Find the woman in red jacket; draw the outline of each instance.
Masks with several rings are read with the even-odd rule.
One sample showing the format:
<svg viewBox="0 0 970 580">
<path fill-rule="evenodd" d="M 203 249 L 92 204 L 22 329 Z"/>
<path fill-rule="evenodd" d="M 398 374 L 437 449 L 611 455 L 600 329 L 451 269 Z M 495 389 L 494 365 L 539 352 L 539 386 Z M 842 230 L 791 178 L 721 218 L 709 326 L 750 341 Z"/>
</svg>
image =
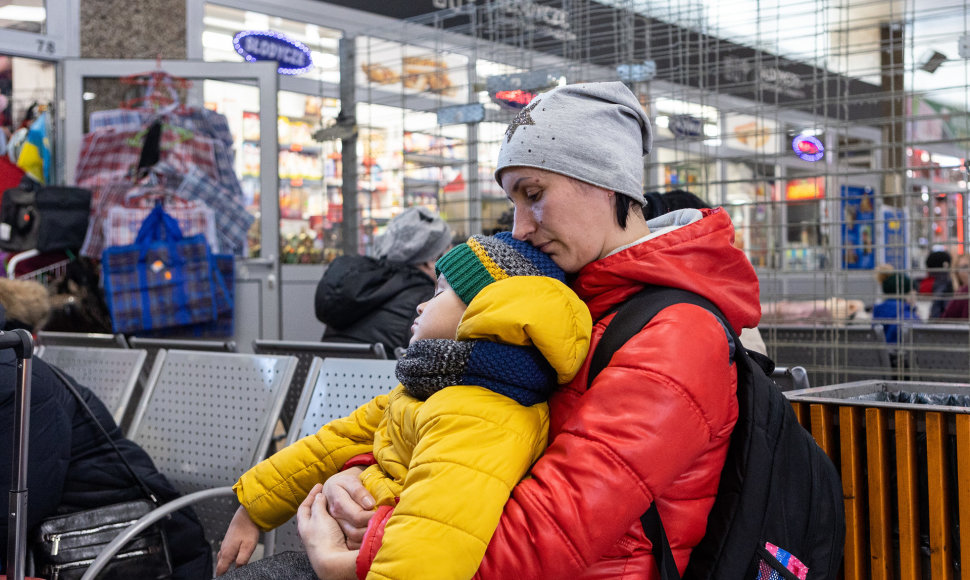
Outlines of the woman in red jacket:
<svg viewBox="0 0 970 580">
<path fill-rule="evenodd" d="M 649 542 L 645 538 L 638 518 L 656 501 L 679 569 L 683 573 L 692 549 L 702 538 L 737 414 L 736 373 L 731 357 L 734 344 L 714 315 L 697 305 L 679 304 L 665 309 L 621 348 L 587 389 L 588 359 L 574 380 L 551 396 L 550 447 L 514 491 L 476 577 L 488 579 L 531 578 L 608 579 L 658 577 Z M 646 222 L 643 216 L 643 156 L 653 144 L 650 123 L 636 97 L 621 82 L 566 85 L 537 96 L 510 124 L 502 142 L 495 176 L 515 207 L 513 235 L 546 253 L 572 277 L 571 286 L 589 306 L 594 322 L 591 354 L 618 305 L 646 285 L 672 286 L 698 293 L 718 306 L 736 332 L 757 325 L 760 315 L 757 277 L 744 253 L 733 246 L 734 229 L 725 211 L 686 209 Z M 326 484 L 326 504 L 352 544 L 364 537 L 369 504 L 352 468 Z M 311 518 L 318 525 L 336 527 L 332 519 Z M 341 541 L 333 541 L 333 551 L 346 550 Z M 358 570 L 366 570 L 367 562 L 358 561 Z"/>
</svg>

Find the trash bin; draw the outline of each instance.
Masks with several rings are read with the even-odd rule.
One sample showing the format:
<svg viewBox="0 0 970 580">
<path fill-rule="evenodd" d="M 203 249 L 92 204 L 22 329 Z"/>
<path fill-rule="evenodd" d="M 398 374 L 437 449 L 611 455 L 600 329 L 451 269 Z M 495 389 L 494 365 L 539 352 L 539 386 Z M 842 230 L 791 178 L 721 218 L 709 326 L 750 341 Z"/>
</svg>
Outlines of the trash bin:
<svg viewBox="0 0 970 580">
<path fill-rule="evenodd" d="M 960 528 L 970 524 L 970 429 L 970 384 L 867 380 L 786 392 L 802 425 L 810 430 L 841 471 L 846 517 L 845 579 L 884 578 L 959 578 L 960 562 L 970 560 L 970 538 L 961 542 Z"/>
</svg>

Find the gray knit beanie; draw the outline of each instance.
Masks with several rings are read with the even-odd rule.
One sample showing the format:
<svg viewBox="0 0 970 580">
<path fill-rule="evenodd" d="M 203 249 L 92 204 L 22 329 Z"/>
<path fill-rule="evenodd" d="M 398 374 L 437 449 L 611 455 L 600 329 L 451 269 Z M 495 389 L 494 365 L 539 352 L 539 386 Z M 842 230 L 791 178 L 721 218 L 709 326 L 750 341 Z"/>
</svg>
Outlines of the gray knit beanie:
<svg viewBox="0 0 970 580">
<path fill-rule="evenodd" d="M 502 170 L 512 166 L 531 167 L 555 172 L 628 196 L 643 204 L 643 156 L 652 149 L 653 134 L 650 122 L 635 95 L 622 82 L 601 82 L 560 86 L 537 96 L 512 121 L 502 139 L 495 176 L 498 183 Z"/>
<path fill-rule="evenodd" d="M 388 261 L 409 264 L 418 264 L 436 260 L 447 250 L 451 243 L 452 234 L 450 228 L 437 214 L 422 206 L 416 206 L 406 210 L 390 221 L 384 234 L 377 239 L 375 245 L 375 256 Z"/>
</svg>

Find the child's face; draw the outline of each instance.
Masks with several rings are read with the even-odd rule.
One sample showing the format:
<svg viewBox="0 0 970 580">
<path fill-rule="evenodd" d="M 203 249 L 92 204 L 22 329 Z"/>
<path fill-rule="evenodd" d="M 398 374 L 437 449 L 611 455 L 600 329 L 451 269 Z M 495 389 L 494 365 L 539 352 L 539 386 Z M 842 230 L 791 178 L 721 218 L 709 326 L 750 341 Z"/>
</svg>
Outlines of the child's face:
<svg viewBox="0 0 970 580">
<path fill-rule="evenodd" d="M 461 300 L 448 283 L 443 275 L 439 275 L 435 295 L 429 300 L 417 306 L 418 315 L 411 328 L 412 336 L 409 343 L 423 339 L 456 339 L 457 329 L 467 305 Z"/>
</svg>

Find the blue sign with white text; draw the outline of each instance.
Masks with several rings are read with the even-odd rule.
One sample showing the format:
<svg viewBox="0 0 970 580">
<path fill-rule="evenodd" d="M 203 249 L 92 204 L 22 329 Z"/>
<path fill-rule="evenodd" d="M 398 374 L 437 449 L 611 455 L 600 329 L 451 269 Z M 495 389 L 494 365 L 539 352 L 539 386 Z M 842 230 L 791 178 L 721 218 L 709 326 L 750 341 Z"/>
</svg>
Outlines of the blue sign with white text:
<svg viewBox="0 0 970 580">
<path fill-rule="evenodd" d="M 274 61 L 278 62 L 278 73 L 292 75 L 302 74 L 312 67 L 312 58 L 310 49 L 298 41 L 289 38 L 281 34 L 270 31 L 244 31 L 235 35 L 233 42 L 235 50 L 248 61 L 253 62 L 264 60 Z"/>
</svg>

